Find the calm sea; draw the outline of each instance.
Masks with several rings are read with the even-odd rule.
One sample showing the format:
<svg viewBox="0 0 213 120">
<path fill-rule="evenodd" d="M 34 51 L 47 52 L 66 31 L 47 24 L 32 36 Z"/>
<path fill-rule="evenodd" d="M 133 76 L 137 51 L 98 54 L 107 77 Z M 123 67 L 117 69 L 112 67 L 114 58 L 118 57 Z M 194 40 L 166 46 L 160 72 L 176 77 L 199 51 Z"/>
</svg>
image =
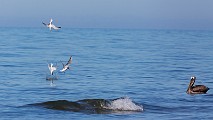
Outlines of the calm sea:
<svg viewBox="0 0 213 120">
<path fill-rule="evenodd" d="M 9 120 L 13 119 L 18 120 L 44 120 L 48 119 L 53 120 L 68 120 L 72 119 L 83 120 L 93 120 L 98 119 L 118 120 L 122 119 L 133 120 L 179 119 L 182 120 L 202 119 L 213 120 L 213 35 L 213 31 L 167 30 L 152 30 L 110 29 L 71 29 L 65 28 L 58 31 L 50 31 L 45 28 L 0 28 L 0 93 L 0 119 L 4 120 Z M 197 76 L 196 84 L 204 84 L 210 88 L 207 94 L 193 95 L 186 94 L 186 90 L 188 86 L 191 76 Z M 58 71 L 63 68 L 61 62 L 66 63 L 71 55 L 73 60 L 69 70 L 64 73 Z M 52 63 L 58 67 L 53 76 L 51 76 L 47 66 L 48 63 Z M 57 77 L 57 80 L 49 81 L 45 77 Z"/>
</svg>

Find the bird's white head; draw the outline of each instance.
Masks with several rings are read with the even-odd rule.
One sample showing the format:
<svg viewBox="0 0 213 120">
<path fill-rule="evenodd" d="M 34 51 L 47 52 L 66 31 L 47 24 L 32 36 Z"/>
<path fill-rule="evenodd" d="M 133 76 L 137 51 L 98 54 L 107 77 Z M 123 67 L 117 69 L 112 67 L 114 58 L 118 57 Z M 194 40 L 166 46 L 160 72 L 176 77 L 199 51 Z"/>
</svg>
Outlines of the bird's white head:
<svg viewBox="0 0 213 120">
<path fill-rule="evenodd" d="M 197 77 L 193 76 L 190 78 L 195 80 L 196 78 Z"/>
</svg>

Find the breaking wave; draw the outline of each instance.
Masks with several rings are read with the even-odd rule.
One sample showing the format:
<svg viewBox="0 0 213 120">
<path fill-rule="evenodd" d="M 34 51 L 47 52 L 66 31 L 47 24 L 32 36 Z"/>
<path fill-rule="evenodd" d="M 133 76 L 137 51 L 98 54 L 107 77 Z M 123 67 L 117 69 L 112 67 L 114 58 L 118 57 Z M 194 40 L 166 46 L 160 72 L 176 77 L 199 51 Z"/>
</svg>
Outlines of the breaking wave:
<svg viewBox="0 0 213 120">
<path fill-rule="evenodd" d="M 112 100 L 110 103 L 107 107 L 109 109 L 115 110 L 130 111 L 143 111 L 143 107 L 139 105 L 138 105 L 132 101 L 133 100 L 127 97 L 123 97 L 121 98 Z"/>
<path fill-rule="evenodd" d="M 58 110 L 62 110 L 74 112 L 80 112 L 94 114 L 105 114 L 114 113 L 135 112 L 139 112 L 143 111 L 143 106 L 135 103 L 129 98 L 127 97 L 121 97 L 121 98 L 105 100 L 106 99 L 86 99 L 75 101 L 74 102 L 65 100 L 50 101 L 39 103 L 34 104 L 30 104 L 30 105 L 43 107 L 49 109 Z"/>
</svg>

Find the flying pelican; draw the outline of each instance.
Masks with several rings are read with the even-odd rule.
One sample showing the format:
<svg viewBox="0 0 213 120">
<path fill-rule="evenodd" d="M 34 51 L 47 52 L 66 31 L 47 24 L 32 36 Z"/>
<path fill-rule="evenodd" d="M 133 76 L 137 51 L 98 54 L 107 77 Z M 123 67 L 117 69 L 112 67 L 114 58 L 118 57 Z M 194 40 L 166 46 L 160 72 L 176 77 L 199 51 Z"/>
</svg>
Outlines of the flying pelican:
<svg viewBox="0 0 213 120">
<path fill-rule="evenodd" d="M 61 28 L 62 27 L 57 27 L 53 24 L 52 23 L 53 21 L 51 17 L 49 24 L 47 24 L 43 22 L 42 23 L 47 27 L 51 30 L 50 31 L 53 29 L 57 30 Z"/>
<path fill-rule="evenodd" d="M 205 94 L 209 89 L 209 88 L 203 85 L 197 85 L 193 86 L 195 82 L 196 78 L 195 76 L 192 76 L 190 82 L 190 83 L 186 92 L 189 94 Z"/>
<path fill-rule="evenodd" d="M 68 69 L 69 69 L 69 66 L 72 62 L 72 56 L 71 56 L 68 61 L 65 65 L 62 63 L 63 67 L 64 68 L 61 70 L 59 71 L 64 72 Z"/>
<path fill-rule="evenodd" d="M 53 75 L 53 70 L 54 72 L 57 68 L 53 66 L 52 62 L 51 64 L 48 64 L 48 67 L 50 71 L 51 75 Z"/>
</svg>

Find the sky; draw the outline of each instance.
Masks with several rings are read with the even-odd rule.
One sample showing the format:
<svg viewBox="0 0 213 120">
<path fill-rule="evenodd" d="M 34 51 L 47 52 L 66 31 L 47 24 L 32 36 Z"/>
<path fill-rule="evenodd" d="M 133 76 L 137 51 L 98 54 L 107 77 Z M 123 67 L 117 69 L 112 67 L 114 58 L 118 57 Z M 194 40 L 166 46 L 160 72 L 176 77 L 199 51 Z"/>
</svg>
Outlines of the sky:
<svg viewBox="0 0 213 120">
<path fill-rule="evenodd" d="M 213 30 L 213 0 L 0 0 L 0 27 L 41 27 L 43 22 L 48 23 L 52 17 L 54 24 L 62 27 L 77 28 L 125 28 L 148 29 L 196 29 Z"/>
</svg>

